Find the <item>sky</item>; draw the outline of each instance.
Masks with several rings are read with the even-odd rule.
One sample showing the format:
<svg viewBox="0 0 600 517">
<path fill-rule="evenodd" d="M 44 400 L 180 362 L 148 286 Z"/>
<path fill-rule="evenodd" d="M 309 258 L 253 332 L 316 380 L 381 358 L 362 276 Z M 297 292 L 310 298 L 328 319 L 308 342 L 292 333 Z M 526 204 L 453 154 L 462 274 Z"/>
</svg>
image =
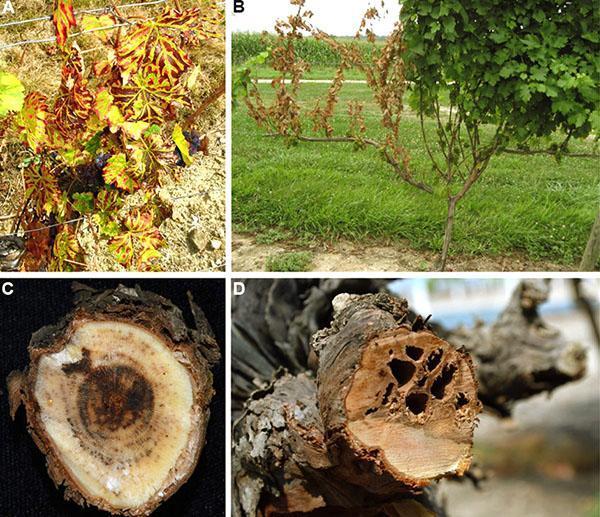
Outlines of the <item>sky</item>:
<svg viewBox="0 0 600 517">
<path fill-rule="evenodd" d="M 312 11 L 315 15 L 312 20 L 313 25 L 330 34 L 338 36 L 345 36 L 354 35 L 365 11 L 373 4 L 380 6 L 382 0 L 307 0 L 306 7 Z M 272 32 L 275 20 L 291 15 L 297 9 L 290 5 L 289 0 L 245 0 L 245 13 L 235 14 L 231 17 L 233 31 L 240 32 L 262 32 L 266 30 Z M 376 34 L 384 37 L 392 32 L 394 24 L 398 19 L 400 7 L 398 0 L 386 0 L 386 14 L 373 26 Z"/>
</svg>

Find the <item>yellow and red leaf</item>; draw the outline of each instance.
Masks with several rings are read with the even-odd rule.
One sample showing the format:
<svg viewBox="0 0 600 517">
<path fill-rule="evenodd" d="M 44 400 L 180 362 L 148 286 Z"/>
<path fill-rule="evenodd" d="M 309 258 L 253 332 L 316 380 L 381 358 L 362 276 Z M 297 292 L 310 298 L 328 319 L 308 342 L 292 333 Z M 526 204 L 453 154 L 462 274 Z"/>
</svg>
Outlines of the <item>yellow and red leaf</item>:
<svg viewBox="0 0 600 517">
<path fill-rule="evenodd" d="M 177 83 L 173 84 L 167 78 L 163 76 L 154 68 L 147 67 L 144 73 L 137 73 L 128 84 L 114 84 L 111 90 L 115 101 L 127 119 L 140 120 L 160 123 L 164 121 L 165 113 L 173 103 L 183 107 L 189 105 L 183 85 Z"/>
<path fill-rule="evenodd" d="M 112 184 L 121 189 L 126 191 L 133 192 L 134 188 L 137 186 L 136 183 L 129 173 L 127 159 L 126 155 L 123 153 L 118 153 L 110 158 L 103 170 L 103 175 L 107 184 Z"/>
<path fill-rule="evenodd" d="M 49 111 L 46 96 L 38 92 L 32 92 L 25 97 L 23 107 L 21 111 L 15 119 L 15 124 L 22 138 L 34 152 L 39 152 L 47 141 L 47 127 L 49 116 Z"/>
<path fill-rule="evenodd" d="M 111 132 L 116 133 L 125 122 L 125 119 L 119 108 L 114 103 L 114 98 L 109 91 L 105 89 L 101 89 L 96 96 L 94 107 L 95 112 L 98 118 L 103 122 L 108 123 Z"/>
<path fill-rule="evenodd" d="M 164 240 L 158 229 L 154 226 L 152 213 L 144 212 L 139 209 L 134 209 L 126 218 L 124 222 L 127 231 L 111 240 L 110 247 L 118 261 L 123 265 L 128 266 L 132 263 L 135 252 L 139 250 L 138 268 L 142 269 L 161 256 L 157 248 L 163 245 Z"/>
<path fill-rule="evenodd" d="M 49 267 L 49 271 L 73 271 L 77 269 L 77 264 L 82 262 L 81 253 L 81 249 L 76 237 L 71 227 L 67 226 L 57 235 L 54 241 L 53 252 L 53 257 Z"/>
<path fill-rule="evenodd" d="M 24 169 L 23 175 L 25 186 L 25 196 L 31 199 L 32 205 L 38 214 L 51 214 L 58 206 L 61 200 L 61 193 L 57 178 L 51 170 L 44 164 L 39 165 L 33 164 Z"/>
<path fill-rule="evenodd" d="M 179 41 L 179 36 L 182 31 L 190 30 L 198 26 L 201 19 L 201 11 L 198 7 L 180 12 L 174 9 L 168 9 L 155 20 L 147 20 L 138 24 L 121 39 L 117 51 L 117 59 L 126 83 L 137 71 L 148 63 L 152 63 L 158 66 L 162 75 L 172 82 L 177 81 L 192 65 L 191 59 L 183 49 Z"/>
<path fill-rule="evenodd" d="M 94 103 L 94 97 L 89 89 L 87 80 L 83 74 L 83 60 L 79 52 L 73 50 L 63 68 L 61 85 L 59 91 L 59 95 L 55 103 L 54 109 L 56 126 L 63 136 L 73 138 L 75 133 L 84 129 L 87 121 L 92 111 Z"/>
<path fill-rule="evenodd" d="M 55 29 L 56 40 L 59 47 L 64 48 L 69 34 L 70 29 L 77 25 L 73 8 L 73 0 L 55 0 L 53 15 L 53 21 Z"/>
</svg>

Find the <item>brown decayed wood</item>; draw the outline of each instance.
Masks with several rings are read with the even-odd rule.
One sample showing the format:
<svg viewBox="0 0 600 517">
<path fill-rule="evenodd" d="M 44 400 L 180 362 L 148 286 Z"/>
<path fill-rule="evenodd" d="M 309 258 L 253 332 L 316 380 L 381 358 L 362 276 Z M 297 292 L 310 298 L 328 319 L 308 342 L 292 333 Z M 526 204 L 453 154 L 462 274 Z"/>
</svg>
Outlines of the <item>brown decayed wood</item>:
<svg viewBox="0 0 600 517">
<path fill-rule="evenodd" d="M 381 494 L 398 493 L 402 486 L 414 489 L 428 485 L 431 481 L 446 475 L 462 475 L 469 467 L 473 430 L 480 407 L 477 397 L 477 383 L 469 355 L 456 349 L 427 330 L 404 322 L 409 312 L 406 302 L 383 294 L 358 297 L 342 295 L 334 300 L 335 317 L 331 327 L 317 334 L 313 342 L 319 357 L 318 382 L 320 407 L 330 452 L 341 466 L 339 474 L 349 480 L 358 480 L 372 492 Z"/>
<path fill-rule="evenodd" d="M 25 406 L 29 431 L 38 448 L 45 454 L 49 474 L 57 486 L 65 485 L 65 498 L 73 500 L 82 506 L 91 505 L 114 514 L 134 516 L 150 514 L 188 480 L 194 469 L 205 442 L 205 436 L 209 415 L 209 404 L 213 395 L 211 366 L 220 359 L 219 349 L 207 321 L 199 308 L 190 299 L 197 326 L 196 330 L 188 329 L 183 320 L 180 310 L 166 299 L 139 289 L 128 289 L 120 286 L 116 289 L 99 293 L 78 284 L 75 289 L 77 297 L 76 309 L 55 326 L 45 327 L 33 335 L 29 346 L 30 364 L 24 371 L 11 373 L 8 380 L 11 397 L 11 412 L 13 416 L 21 402 Z M 187 439 L 187 445 L 174 464 L 169 478 L 153 496 L 141 505 L 133 508 L 115 508 L 107 501 L 90 494 L 63 462 L 60 451 L 46 430 L 35 391 L 41 358 L 63 350 L 77 330 L 90 322 L 119 322 L 148 331 L 173 353 L 176 359 L 188 372 L 192 385 L 193 399 L 191 419 L 195 424 Z M 83 371 L 90 366 L 83 360 L 63 369 L 68 375 L 80 367 Z M 152 386 L 154 380 L 145 376 L 142 380 Z M 130 376 L 126 376 L 126 383 L 130 382 Z"/>
<path fill-rule="evenodd" d="M 467 354 L 460 352 L 428 331 L 411 332 L 406 329 L 399 329 L 372 340 L 366 348 L 345 400 L 349 435 L 363 448 L 382 450 L 382 461 L 395 476 L 408 485 L 421 486 L 440 476 L 452 473 L 462 475 L 470 464 L 470 453 L 475 417 L 479 410 L 475 378 L 471 362 Z"/>
<path fill-rule="evenodd" d="M 435 484 L 424 488 L 406 486 L 392 476 L 383 475 L 386 457 L 353 435 L 353 422 L 376 420 L 377 426 L 400 419 L 407 423 L 432 420 L 426 411 L 411 414 L 403 401 L 412 390 L 426 389 L 441 415 L 453 400 L 456 411 L 457 439 L 462 434 L 460 412 L 472 412 L 478 399 L 469 397 L 459 376 L 469 377 L 472 367 L 457 369 L 442 395 L 438 372 L 443 369 L 442 361 L 419 387 L 426 354 L 420 356 L 406 336 L 423 336 L 431 347 L 435 342 L 423 320 L 411 313 L 404 301 L 383 296 L 362 299 L 354 295 L 385 290 L 386 281 L 341 279 L 277 279 L 246 281 L 246 295 L 233 299 L 233 403 L 236 416 L 242 415 L 234 427 L 233 515 L 307 515 L 291 510 L 303 506 L 309 515 L 404 516 L 444 515 L 443 504 L 436 500 Z M 560 330 L 551 328 L 538 313 L 538 306 L 548 299 L 549 282 L 542 280 L 521 281 L 502 315 L 489 326 L 478 322 L 473 328 L 449 329 L 431 323 L 434 334 L 451 344 L 446 363 L 475 362 L 480 402 L 509 415 L 513 402 L 581 378 L 585 369 L 585 353 Z M 274 434 L 290 432 L 291 421 L 273 418 L 273 409 L 298 404 L 314 415 L 313 438 L 322 466 L 317 468 L 301 461 L 307 448 L 298 441 L 277 453 L 280 462 L 256 462 L 272 445 L 259 434 L 247 433 L 245 428 L 253 419 L 261 429 L 270 428 Z M 295 377 L 304 370 L 312 387 L 304 396 L 294 390 L 281 393 L 273 400 L 278 384 L 269 384 L 270 378 Z M 373 343 L 392 339 L 394 359 L 414 364 L 415 370 L 409 382 L 404 382 L 411 368 L 393 362 L 399 381 L 391 370 L 390 360 Z M 359 384 L 363 366 L 365 379 L 373 377 L 373 387 L 366 396 Z M 296 467 L 288 467 L 284 486 L 278 465 L 291 461 Z M 354 317 L 354 332 L 341 332 Z M 410 445 L 404 443 L 400 453 L 414 454 Z M 396 383 L 383 404 L 392 376 Z M 391 433 L 385 430 L 377 433 L 378 442 Z M 281 377 L 280 366 L 293 375 Z M 453 419 L 447 418 L 441 428 L 443 432 Z M 355 323 L 362 317 L 367 325 Z"/>
</svg>

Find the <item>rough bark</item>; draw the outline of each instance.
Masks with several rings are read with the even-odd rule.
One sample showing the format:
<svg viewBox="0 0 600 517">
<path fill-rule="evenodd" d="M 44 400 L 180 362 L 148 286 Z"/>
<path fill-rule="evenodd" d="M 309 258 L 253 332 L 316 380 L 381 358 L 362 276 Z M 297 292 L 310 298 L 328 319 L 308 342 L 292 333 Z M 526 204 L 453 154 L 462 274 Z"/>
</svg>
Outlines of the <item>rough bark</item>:
<svg viewBox="0 0 600 517">
<path fill-rule="evenodd" d="M 448 205 L 443 244 L 439 260 L 437 265 L 437 269 L 442 272 L 446 270 L 447 262 L 452 241 L 455 218 L 456 208 L 458 201 L 455 197 L 450 197 L 448 201 Z"/>
<path fill-rule="evenodd" d="M 414 497 L 434 480 L 443 476 L 463 474 L 469 465 L 473 430 L 480 407 L 477 397 L 477 382 L 468 355 L 435 336 L 419 318 L 412 324 L 407 323 L 408 309 L 406 302 L 383 294 L 359 296 L 340 295 L 334 301 L 335 315 L 331 327 L 315 334 L 312 344 L 318 358 L 316 378 L 309 372 L 293 375 L 286 374 L 265 391 L 255 395 L 234 427 L 234 510 L 236 515 L 261 515 L 290 514 L 327 508 L 331 512 L 351 511 L 368 515 L 378 510 L 388 516 L 400 511 L 408 512 L 412 504 L 415 516 L 433 506 L 428 496 Z"/>
<path fill-rule="evenodd" d="M 599 212 L 592 228 L 589 239 L 584 252 L 580 266 L 580 271 L 596 271 L 598 267 L 598 263 L 600 260 L 600 212 Z"/>
<path fill-rule="evenodd" d="M 474 358 L 480 384 L 479 397 L 485 405 L 495 409 L 503 415 L 508 415 L 514 402 L 542 392 L 549 392 L 564 384 L 581 378 L 585 372 L 586 362 L 585 350 L 580 344 L 571 342 L 559 330 L 548 325 L 539 314 L 538 307 L 548 299 L 550 288 L 550 280 L 528 280 L 520 283 L 514 292 L 506 308 L 491 326 L 480 324 L 472 329 L 460 328 L 448 333 L 447 339 L 456 346 L 464 346 Z"/>
<path fill-rule="evenodd" d="M 213 395 L 211 367 L 220 359 L 219 349 L 204 314 L 189 298 L 197 329 L 188 329 L 179 309 L 166 299 L 152 293 L 122 287 L 102 293 L 76 284 L 76 308 L 56 325 L 43 328 L 33 335 L 29 346 L 30 364 L 23 372 L 12 372 L 8 379 L 12 417 L 21 403 L 25 406 L 29 431 L 35 443 L 46 457 L 49 474 L 57 486 L 65 485 L 65 497 L 83 505 L 89 504 L 112 513 L 135 516 L 148 515 L 175 492 L 192 474 L 204 444 L 209 414 L 209 404 Z"/>
<path fill-rule="evenodd" d="M 385 288 L 386 281 L 370 279 L 327 279 L 323 280 L 303 279 L 254 279 L 245 281 L 246 292 L 243 296 L 232 298 L 232 407 L 234 418 L 238 417 L 246 401 L 253 392 L 269 384 L 278 370 L 283 368 L 292 374 L 314 369 L 316 358 L 310 347 L 310 339 L 315 332 L 330 324 L 333 314 L 332 300 L 340 293 L 364 294 L 375 293 Z"/>
<path fill-rule="evenodd" d="M 265 516 L 302 514 L 321 515 L 349 515 L 364 516 L 377 515 L 402 516 L 443 515 L 442 509 L 426 488 L 421 495 L 408 494 L 405 489 L 393 498 L 372 494 L 359 485 L 347 482 L 335 474 L 338 469 L 328 454 L 324 429 L 316 401 L 317 387 L 314 377 L 309 372 L 294 376 L 285 374 L 249 404 L 242 417 L 234 427 L 233 482 L 234 497 L 233 512 L 234 516 L 257 515 Z"/>
</svg>

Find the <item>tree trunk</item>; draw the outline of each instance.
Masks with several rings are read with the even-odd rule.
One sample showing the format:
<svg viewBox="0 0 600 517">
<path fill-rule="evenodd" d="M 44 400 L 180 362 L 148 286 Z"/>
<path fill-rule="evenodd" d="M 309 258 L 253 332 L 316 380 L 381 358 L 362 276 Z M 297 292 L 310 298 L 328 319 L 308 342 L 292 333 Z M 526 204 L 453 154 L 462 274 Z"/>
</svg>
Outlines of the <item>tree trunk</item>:
<svg viewBox="0 0 600 517">
<path fill-rule="evenodd" d="M 452 240 L 456 208 L 458 201 L 455 197 L 450 197 L 448 201 L 448 207 L 445 230 L 443 246 L 440 258 L 437 265 L 437 269 L 442 272 L 446 270 L 447 261 Z"/>
<path fill-rule="evenodd" d="M 550 291 L 550 280 L 528 280 L 520 283 L 506 308 L 491 326 L 479 325 L 472 329 L 459 328 L 444 336 L 456 346 L 464 346 L 474 358 L 480 383 L 479 396 L 483 403 L 504 415 L 509 415 L 514 402 L 544 391 L 549 392 L 564 384 L 581 378 L 585 372 L 586 362 L 586 351 L 580 344 L 567 340 L 560 330 L 549 326 L 539 314 L 538 307 L 548 299 Z"/>
<path fill-rule="evenodd" d="M 600 347 L 600 324 L 598 314 L 591 300 L 586 297 L 583 291 L 582 286 L 583 279 L 578 278 L 571 280 L 576 302 L 587 318 L 595 338 L 596 345 Z"/>
<path fill-rule="evenodd" d="M 234 456 L 233 479 L 237 515 L 263 515 L 290 514 L 326 508 L 332 511 L 353 510 L 358 514 L 389 505 L 414 505 L 422 510 L 430 506 L 425 498 L 407 502 L 440 476 L 463 475 L 470 465 L 473 430 L 480 407 L 477 397 L 477 382 L 469 356 L 435 336 L 419 318 L 412 324 L 405 323 L 408 313 L 407 303 L 384 294 L 371 295 L 340 295 L 334 301 L 334 320 L 331 326 L 315 335 L 311 344 L 318 358 L 317 374 L 284 375 L 262 393 L 256 393 L 234 428 Z"/>
<path fill-rule="evenodd" d="M 590 235 L 580 266 L 580 271 L 585 272 L 592 271 L 596 271 L 600 260 L 600 212 L 599 212 L 591 231 Z"/>
</svg>

